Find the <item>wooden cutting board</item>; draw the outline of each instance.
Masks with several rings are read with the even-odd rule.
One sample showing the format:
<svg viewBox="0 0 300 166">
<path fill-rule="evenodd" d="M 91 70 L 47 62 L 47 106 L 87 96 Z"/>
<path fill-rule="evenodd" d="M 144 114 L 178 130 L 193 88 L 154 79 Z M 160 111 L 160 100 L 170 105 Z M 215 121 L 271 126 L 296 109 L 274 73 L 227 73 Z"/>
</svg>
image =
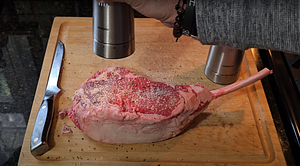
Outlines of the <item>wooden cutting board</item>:
<svg viewBox="0 0 300 166">
<path fill-rule="evenodd" d="M 214 100 L 204 112 L 194 119 L 192 123 L 183 133 L 172 139 L 150 144 L 132 144 L 128 145 L 118 144 L 113 145 L 94 141 L 79 131 L 68 117 L 62 120 L 58 118 L 58 110 L 71 107 L 73 94 L 76 89 L 80 88 L 80 84 L 97 71 L 108 67 L 119 66 L 127 68 L 137 75 L 142 75 L 152 80 L 175 84 L 201 84 L 212 90 L 223 86 L 215 84 L 208 80 L 204 74 L 204 69 L 209 49 L 209 46 L 200 45 L 200 42 L 184 36 L 176 43 L 172 35 L 172 29 L 165 27 L 158 21 L 151 19 L 135 19 L 135 29 L 136 49 L 134 54 L 127 58 L 114 60 L 101 58 L 93 53 L 92 18 L 75 18 L 57 17 L 54 21 L 45 55 L 44 61 L 31 112 L 19 160 L 19 165 L 129 165 L 151 165 L 155 166 L 174 165 L 286 165 L 263 89 L 260 81 L 254 84 Z M 30 152 L 30 138 L 34 123 L 45 89 L 56 46 L 58 39 L 65 44 L 65 51 L 61 74 L 58 85 L 62 90 L 56 97 L 55 104 L 55 114 L 50 134 L 50 151 L 35 159 Z M 246 51 L 239 80 L 258 72 L 252 55 L 255 49 L 251 49 Z M 73 134 L 64 135 L 60 132 L 64 123 L 72 127 Z"/>
</svg>

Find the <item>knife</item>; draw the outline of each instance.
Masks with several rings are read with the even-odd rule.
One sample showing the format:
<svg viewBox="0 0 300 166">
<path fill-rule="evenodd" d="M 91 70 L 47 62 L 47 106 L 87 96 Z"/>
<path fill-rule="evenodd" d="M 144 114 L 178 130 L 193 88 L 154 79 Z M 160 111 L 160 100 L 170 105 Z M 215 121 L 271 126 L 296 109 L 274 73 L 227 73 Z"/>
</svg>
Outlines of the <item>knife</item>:
<svg viewBox="0 0 300 166">
<path fill-rule="evenodd" d="M 31 142 L 30 146 L 31 154 L 36 157 L 41 155 L 48 151 L 49 147 L 48 140 L 49 133 L 52 122 L 54 109 L 53 104 L 54 99 L 55 95 L 61 90 L 57 87 L 57 84 L 61 67 L 63 55 L 64 53 L 64 46 L 62 42 L 58 40 L 58 42 L 55 54 L 49 76 L 43 100 L 38 112 L 33 129 L 31 137 Z"/>
</svg>

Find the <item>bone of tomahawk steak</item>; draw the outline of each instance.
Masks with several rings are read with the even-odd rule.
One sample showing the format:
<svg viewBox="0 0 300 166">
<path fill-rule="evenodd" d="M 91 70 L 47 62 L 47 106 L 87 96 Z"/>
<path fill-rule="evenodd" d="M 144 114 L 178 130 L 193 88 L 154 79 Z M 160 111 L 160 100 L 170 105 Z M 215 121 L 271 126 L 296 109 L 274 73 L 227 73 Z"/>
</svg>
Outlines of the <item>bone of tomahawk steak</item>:
<svg viewBox="0 0 300 166">
<path fill-rule="evenodd" d="M 109 143 L 122 143 L 126 144 L 137 143 L 147 143 L 161 141 L 176 136 L 186 128 L 198 114 L 202 112 L 213 99 L 248 85 L 272 73 L 272 71 L 265 69 L 246 79 L 222 88 L 210 91 L 202 85 L 172 85 L 164 83 L 151 81 L 144 77 L 135 75 L 125 68 L 119 67 L 111 67 L 98 72 L 81 84 L 81 88 L 75 92 L 73 104 L 68 113 L 69 116 L 77 127 L 84 133 L 94 140 Z"/>
</svg>

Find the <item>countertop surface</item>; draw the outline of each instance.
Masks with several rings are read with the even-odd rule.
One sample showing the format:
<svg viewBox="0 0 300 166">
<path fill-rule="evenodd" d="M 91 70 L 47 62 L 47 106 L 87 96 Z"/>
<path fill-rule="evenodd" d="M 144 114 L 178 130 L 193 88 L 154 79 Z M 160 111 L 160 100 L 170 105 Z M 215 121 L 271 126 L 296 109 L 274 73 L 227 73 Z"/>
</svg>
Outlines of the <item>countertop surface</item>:
<svg viewBox="0 0 300 166">
<path fill-rule="evenodd" d="M 1 0 L 0 3 L 0 89 L 0 165 L 17 165 L 23 140 L 31 109 L 44 57 L 53 20 L 57 16 L 84 17 L 92 17 L 92 1 L 80 0 L 49 1 L 41 0 Z M 281 122 L 280 117 L 276 111 L 276 105 L 269 103 L 273 115 L 274 121 L 279 137 L 288 165 L 294 165 L 293 161 Z M 272 102 L 272 94 L 268 88 L 264 88 L 268 97 L 268 101 Z M 135 13 L 135 17 L 144 17 L 138 13 Z M 268 85 L 267 81 L 264 85 Z"/>
</svg>

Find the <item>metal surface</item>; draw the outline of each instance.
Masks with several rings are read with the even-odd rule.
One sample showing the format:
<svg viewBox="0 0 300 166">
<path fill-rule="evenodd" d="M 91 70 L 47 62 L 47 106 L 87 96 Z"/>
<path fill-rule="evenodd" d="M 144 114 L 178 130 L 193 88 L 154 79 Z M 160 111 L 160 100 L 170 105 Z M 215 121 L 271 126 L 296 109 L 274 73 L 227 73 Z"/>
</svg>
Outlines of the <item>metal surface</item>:
<svg viewBox="0 0 300 166">
<path fill-rule="evenodd" d="M 47 99 L 53 96 L 61 90 L 57 87 L 57 84 L 61 67 L 62 60 L 64 51 L 64 46 L 62 42 L 60 41 L 59 40 L 57 46 L 56 50 L 55 55 L 50 72 L 46 89 L 45 95 L 45 99 Z"/>
<path fill-rule="evenodd" d="M 54 95 L 58 93 L 60 90 L 57 86 L 57 84 L 61 67 L 61 66 L 64 50 L 63 42 L 59 41 L 58 42 L 54 58 L 52 64 L 51 70 L 49 76 L 47 85 L 43 100 L 37 115 L 35 123 L 32 132 L 30 144 L 31 154 L 36 157 L 41 155 L 48 151 L 49 147 L 48 142 L 48 136 L 50 127 L 51 127 L 53 115 L 53 107 Z"/>
<path fill-rule="evenodd" d="M 286 133 L 286 135 L 289 141 L 290 149 L 295 159 L 296 165 L 300 165 L 300 158 L 298 157 L 300 154 L 300 95 L 296 83 L 292 77 L 293 77 L 286 58 L 286 53 L 281 52 L 277 51 L 259 50 L 259 55 L 261 58 L 264 66 L 274 71 L 274 73 L 268 77 L 272 91 L 274 94 L 275 101 Z M 274 115 L 274 112 L 271 113 Z"/>
<path fill-rule="evenodd" d="M 207 78 L 214 82 L 218 84 L 229 84 L 234 82 L 238 79 L 241 66 L 244 55 L 244 51 L 230 47 L 214 45 L 211 45 L 205 69 L 205 74 Z"/>
<path fill-rule="evenodd" d="M 93 51 L 98 55 L 105 58 L 114 59 L 122 58 L 126 57 L 130 55 L 134 52 L 135 48 L 134 33 L 134 13 L 132 7 L 125 3 L 101 3 L 94 0 L 93 3 Z"/>
</svg>

